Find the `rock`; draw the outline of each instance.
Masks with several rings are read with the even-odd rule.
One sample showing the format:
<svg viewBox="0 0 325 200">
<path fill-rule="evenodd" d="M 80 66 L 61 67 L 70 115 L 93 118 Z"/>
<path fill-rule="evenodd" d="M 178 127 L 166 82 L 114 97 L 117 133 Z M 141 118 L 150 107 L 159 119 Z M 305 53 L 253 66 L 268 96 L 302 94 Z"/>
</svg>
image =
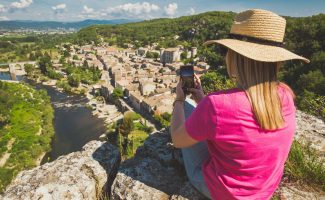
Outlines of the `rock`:
<svg viewBox="0 0 325 200">
<path fill-rule="evenodd" d="M 120 162 L 120 155 L 118 149 L 110 144 L 97 141 L 91 141 L 84 146 L 82 151 L 72 153 L 60 157 L 54 161 L 35 168 L 31 170 L 21 172 L 8 187 L 1 199 L 7 200 L 32 199 L 74 199 L 78 200 L 85 199 L 96 199 L 102 195 L 102 191 L 106 186 L 111 184 L 116 174 L 117 168 Z"/>
<path fill-rule="evenodd" d="M 314 116 L 305 113 L 301 111 L 297 110 L 296 115 L 296 119 L 297 125 L 295 137 L 296 139 L 305 141 L 310 143 L 312 147 L 322 154 L 321 155 L 325 156 L 325 125 L 324 121 Z"/>
<path fill-rule="evenodd" d="M 103 141 L 107 141 L 107 135 L 105 133 L 99 136 L 99 140 L 105 142 Z"/>
<path fill-rule="evenodd" d="M 310 189 L 304 188 L 301 187 L 303 186 L 299 186 L 294 184 L 284 184 L 286 185 L 281 185 L 276 192 L 278 197 L 282 200 L 324 200 L 325 198 L 325 194 L 322 194 L 318 191 L 314 191 Z"/>
<path fill-rule="evenodd" d="M 184 169 L 174 156 L 179 150 L 174 149 L 171 145 L 167 145 L 170 141 L 170 135 L 165 132 L 158 132 L 149 136 L 144 145 L 138 149 L 134 158 L 126 160 L 121 164 L 111 190 L 111 199 L 141 200 L 144 199 L 174 199 L 172 200 L 181 199 L 206 199 L 193 187 L 192 187 L 188 180 Z"/>
</svg>

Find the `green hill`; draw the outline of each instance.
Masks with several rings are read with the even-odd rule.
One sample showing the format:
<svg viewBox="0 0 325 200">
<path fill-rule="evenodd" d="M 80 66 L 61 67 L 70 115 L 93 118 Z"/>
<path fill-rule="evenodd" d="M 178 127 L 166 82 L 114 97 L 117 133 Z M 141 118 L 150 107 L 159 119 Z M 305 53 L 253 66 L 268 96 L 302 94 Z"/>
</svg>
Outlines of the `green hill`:
<svg viewBox="0 0 325 200">
<path fill-rule="evenodd" d="M 114 44 L 121 46 L 125 43 L 137 43 L 134 41 L 138 41 L 138 46 L 146 45 L 150 43 L 157 42 L 165 47 L 172 46 L 186 42 L 199 45 L 199 43 L 208 38 L 215 38 L 217 32 L 219 33 L 218 37 L 225 37 L 229 31 L 235 13 L 231 12 L 207 12 L 201 14 L 176 18 L 172 19 L 168 18 L 154 19 L 135 23 L 131 23 L 120 25 L 97 25 L 88 27 L 81 30 L 78 32 L 79 39 L 86 41 L 91 38 L 92 39 L 99 35 L 106 38 Z M 174 35 L 179 35 L 180 37 L 176 42 L 173 38 Z"/>
</svg>

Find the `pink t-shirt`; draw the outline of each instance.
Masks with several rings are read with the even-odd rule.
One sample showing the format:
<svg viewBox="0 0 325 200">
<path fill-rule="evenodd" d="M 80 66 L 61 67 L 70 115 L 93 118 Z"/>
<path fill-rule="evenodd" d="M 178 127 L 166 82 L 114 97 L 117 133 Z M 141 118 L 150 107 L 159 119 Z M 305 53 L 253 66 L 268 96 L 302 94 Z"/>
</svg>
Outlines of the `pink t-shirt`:
<svg viewBox="0 0 325 200">
<path fill-rule="evenodd" d="M 213 199 L 242 199 L 253 200 L 270 199 L 281 180 L 284 168 L 284 164 L 289 152 L 292 143 L 295 130 L 295 108 L 292 95 L 288 90 L 281 86 L 278 86 L 278 93 L 282 103 L 282 111 L 285 122 L 285 127 L 272 131 L 267 131 L 260 128 L 254 117 L 250 103 L 244 91 L 238 89 L 234 89 L 212 93 L 204 98 L 198 105 L 189 118 L 186 120 L 185 125 L 187 131 L 191 137 L 198 141 L 207 140 L 210 157 L 203 165 L 203 172 L 205 181 Z"/>
</svg>

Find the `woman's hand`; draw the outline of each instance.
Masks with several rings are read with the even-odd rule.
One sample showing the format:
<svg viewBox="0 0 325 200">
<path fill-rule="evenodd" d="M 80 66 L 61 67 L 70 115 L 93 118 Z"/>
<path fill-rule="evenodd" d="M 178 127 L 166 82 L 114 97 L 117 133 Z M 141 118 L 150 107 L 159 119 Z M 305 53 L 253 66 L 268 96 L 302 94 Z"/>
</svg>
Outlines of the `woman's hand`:
<svg viewBox="0 0 325 200">
<path fill-rule="evenodd" d="M 194 75 L 194 87 L 196 88 L 189 88 L 188 91 L 190 91 L 192 95 L 193 98 L 197 104 L 205 97 L 201 84 L 201 82 L 199 78 L 195 73 Z"/>
<path fill-rule="evenodd" d="M 182 80 L 181 78 L 177 85 L 176 90 L 176 99 L 181 100 L 185 100 L 186 97 L 185 96 L 184 92 L 182 88 L 183 82 L 182 84 Z"/>
</svg>

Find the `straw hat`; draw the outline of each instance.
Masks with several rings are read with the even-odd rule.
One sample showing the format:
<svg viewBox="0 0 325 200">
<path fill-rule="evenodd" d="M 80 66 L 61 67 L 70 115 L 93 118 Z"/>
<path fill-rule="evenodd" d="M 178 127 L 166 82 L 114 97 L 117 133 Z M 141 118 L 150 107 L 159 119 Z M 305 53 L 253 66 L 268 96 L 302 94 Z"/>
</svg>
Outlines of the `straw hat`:
<svg viewBox="0 0 325 200">
<path fill-rule="evenodd" d="M 230 32 L 230 39 L 211 40 L 204 43 L 206 45 L 217 43 L 222 45 L 246 57 L 250 58 L 254 60 L 266 62 L 275 62 L 296 59 L 302 60 L 309 63 L 309 60 L 301 56 L 295 54 L 283 48 L 283 41 L 285 30 L 286 24 L 286 20 L 278 15 L 272 12 L 264 10 L 258 9 L 252 9 L 240 13 L 236 16 Z"/>
</svg>

